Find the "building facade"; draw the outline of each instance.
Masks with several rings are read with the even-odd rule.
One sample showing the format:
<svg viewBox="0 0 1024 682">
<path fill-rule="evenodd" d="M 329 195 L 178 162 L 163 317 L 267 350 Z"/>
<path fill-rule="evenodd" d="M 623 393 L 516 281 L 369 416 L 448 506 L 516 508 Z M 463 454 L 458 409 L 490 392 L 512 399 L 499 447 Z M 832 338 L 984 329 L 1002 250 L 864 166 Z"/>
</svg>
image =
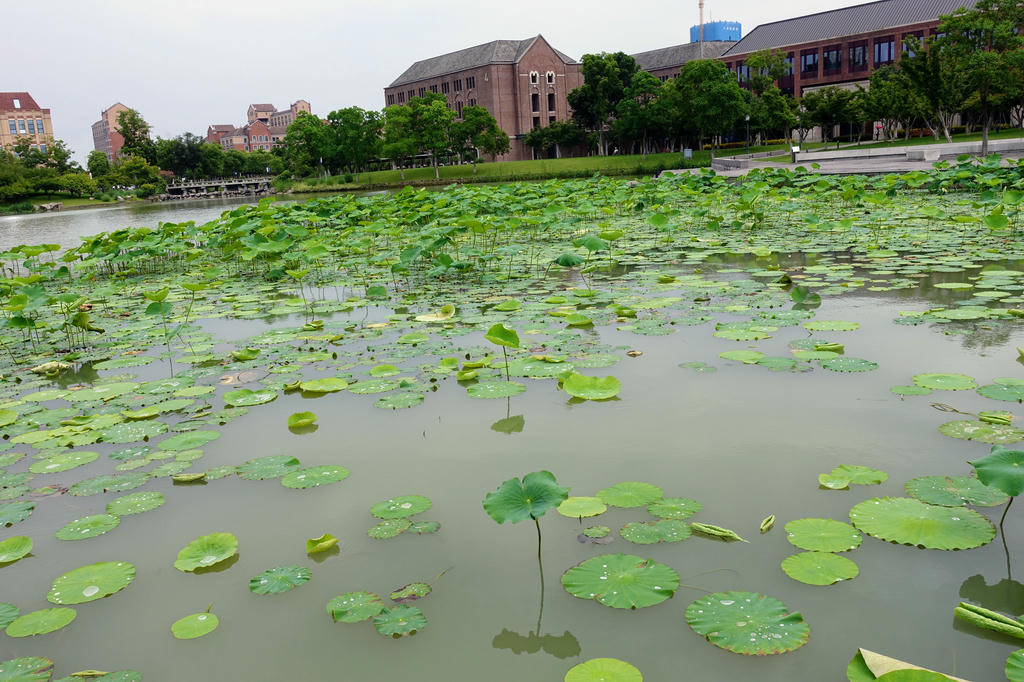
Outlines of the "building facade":
<svg viewBox="0 0 1024 682">
<path fill-rule="evenodd" d="M 936 33 L 940 15 L 950 14 L 960 7 L 973 7 L 977 0 L 880 0 L 870 3 L 759 25 L 719 57 L 743 83 L 750 74 L 745 62 L 753 53 L 763 50 L 779 50 L 785 54 L 790 72 L 777 83 L 783 92 L 799 97 L 806 91 L 829 86 L 853 88 L 859 85 L 866 87 L 873 72 L 879 67 L 897 63 L 905 49 L 904 42 L 910 35 L 923 39 Z"/>
<path fill-rule="evenodd" d="M 226 150 L 252 151 L 263 150 L 267 151 L 282 143 L 288 127 L 295 119 L 300 112 L 311 113 L 311 107 L 308 101 L 300 99 L 290 105 L 289 109 L 279 110 L 271 103 L 250 104 L 247 110 L 247 123 L 240 128 L 230 124 L 215 124 L 208 127 L 206 141 L 219 144 Z"/>
<path fill-rule="evenodd" d="M 117 130 L 118 116 L 121 112 L 130 110 L 127 106 L 118 101 L 102 112 L 99 120 L 91 125 L 94 144 L 94 149 L 105 153 L 109 161 L 113 162 L 116 158 L 124 143 L 124 138 Z"/>
<path fill-rule="evenodd" d="M 445 95 L 449 106 L 459 118 L 465 106 L 480 106 L 488 110 L 510 139 L 510 153 L 497 158 L 504 161 L 534 159 L 533 150 L 522 142 L 529 130 L 572 118 L 566 95 L 583 83 L 579 62 L 553 48 L 541 35 L 524 40 L 499 40 L 416 62 L 384 89 L 385 106 L 404 105 L 413 97 L 422 96 L 428 91 Z"/>
<path fill-rule="evenodd" d="M 735 42 L 739 41 L 742 36 L 742 27 L 740 22 L 717 21 L 705 23 L 703 27 L 703 39 L 705 42 L 712 41 Z M 701 41 L 701 25 L 694 25 L 689 30 L 691 43 L 695 43 Z"/>
<path fill-rule="evenodd" d="M 736 43 L 727 41 L 706 41 L 702 43 L 696 42 L 657 49 L 632 55 L 638 66 L 641 70 L 646 71 L 657 77 L 663 82 L 680 74 L 681 69 L 684 64 L 693 60 L 718 58 Z"/>
<path fill-rule="evenodd" d="M 28 92 L 0 92 L 0 148 L 9 149 L 21 138 L 30 138 L 32 147 L 45 153 L 54 136 L 52 125 L 50 109 L 40 107 Z"/>
</svg>

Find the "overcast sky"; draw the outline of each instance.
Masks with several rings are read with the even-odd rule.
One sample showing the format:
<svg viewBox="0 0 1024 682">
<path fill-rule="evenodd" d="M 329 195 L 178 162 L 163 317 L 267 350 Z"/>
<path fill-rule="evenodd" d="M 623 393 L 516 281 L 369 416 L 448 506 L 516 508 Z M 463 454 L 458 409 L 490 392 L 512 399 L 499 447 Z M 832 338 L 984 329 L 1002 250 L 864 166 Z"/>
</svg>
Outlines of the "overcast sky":
<svg viewBox="0 0 1024 682">
<path fill-rule="evenodd" d="M 417 0 L 48 0 L 4 3 L 0 47 L 0 91 L 29 91 L 42 108 L 51 108 L 55 136 L 65 140 L 82 163 L 92 148 L 91 125 L 105 108 L 118 101 L 141 112 L 157 136 L 170 137 L 189 131 L 204 137 L 208 124 L 242 124 L 249 104 L 266 102 L 284 108 L 297 99 L 307 99 L 318 116 L 348 106 L 382 109 L 384 88 L 414 61 L 498 39 L 522 39 L 542 33 L 554 47 L 578 60 L 584 53 L 621 51 L 633 53 L 689 42 L 689 27 L 698 22 L 698 0 L 629 0 L 625 2 L 526 0 L 448 0 L 436 3 Z M 745 34 L 759 24 L 830 9 L 860 4 L 862 0 L 789 0 L 784 3 L 759 0 L 705 0 L 705 20 L 740 21 Z"/>
</svg>

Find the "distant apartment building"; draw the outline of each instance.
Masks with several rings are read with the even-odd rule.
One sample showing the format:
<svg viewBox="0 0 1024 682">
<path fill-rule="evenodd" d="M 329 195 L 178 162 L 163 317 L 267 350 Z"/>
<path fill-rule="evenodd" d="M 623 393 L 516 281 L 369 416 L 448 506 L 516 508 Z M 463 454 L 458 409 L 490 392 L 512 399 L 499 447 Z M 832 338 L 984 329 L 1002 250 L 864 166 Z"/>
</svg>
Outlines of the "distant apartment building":
<svg viewBox="0 0 1024 682">
<path fill-rule="evenodd" d="M 40 107 L 28 92 L 0 92 L 0 148 L 9 149 L 21 138 L 30 138 L 32 147 L 45 153 L 50 142 L 54 137 L 52 126 L 50 109 Z"/>
<path fill-rule="evenodd" d="M 703 59 L 714 59 L 719 57 L 736 44 L 731 41 L 713 41 L 707 40 L 702 43 L 698 42 L 667 47 L 631 55 L 641 70 L 646 71 L 657 77 L 663 82 L 680 74 L 683 65 L 689 61 Z"/>
<path fill-rule="evenodd" d="M 510 138 L 510 152 L 499 160 L 533 159 L 533 150 L 522 143 L 526 133 L 535 128 L 570 119 L 571 113 L 566 94 L 583 84 L 579 62 L 553 48 L 541 35 L 523 40 L 499 40 L 416 62 L 384 89 L 385 106 L 406 104 L 413 97 L 422 96 L 428 91 L 443 94 L 450 108 L 460 117 L 465 106 L 482 106 L 493 115 L 498 125 Z"/>
<path fill-rule="evenodd" d="M 279 110 L 271 103 L 251 104 L 247 110 L 247 123 L 240 127 L 229 124 L 216 124 L 208 127 L 206 141 L 219 144 L 226 150 L 252 151 L 263 150 L 267 151 L 280 144 L 286 134 L 287 128 L 295 119 L 300 112 L 311 113 L 310 102 L 300 99 L 290 105 L 289 109 Z"/>
<path fill-rule="evenodd" d="M 99 120 L 92 124 L 92 130 L 94 145 L 94 149 L 105 153 L 109 161 L 113 162 L 117 158 L 118 154 L 124 143 L 124 138 L 118 131 L 118 117 L 121 112 L 131 109 L 118 101 L 102 112 Z"/>
</svg>

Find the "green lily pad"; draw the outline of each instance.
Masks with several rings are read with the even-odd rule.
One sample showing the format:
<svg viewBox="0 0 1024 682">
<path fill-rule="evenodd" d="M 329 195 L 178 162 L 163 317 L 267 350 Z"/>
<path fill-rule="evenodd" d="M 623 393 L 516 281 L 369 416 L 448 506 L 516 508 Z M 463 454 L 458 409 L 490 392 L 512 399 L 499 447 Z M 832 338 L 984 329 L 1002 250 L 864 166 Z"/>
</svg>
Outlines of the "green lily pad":
<svg viewBox="0 0 1024 682">
<path fill-rule="evenodd" d="M 0 682 L 46 682 L 50 680 L 54 663 L 49 659 L 37 657 L 21 657 L 0 662 Z"/>
<path fill-rule="evenodd" d="M 17 638 L 50 633 L 65 627 L 75 620 L 77 614 L 74 609 L 63 607 L 58 607 L 39 610 L 24 614 L 9 624 L 5 630 L 8 636 Z"/>
<path fill-rule="evenodd" d="M 319 465 L 297 470 L 287 474 L 280 480 L 283 486 L 294 489 L 304 489 L 339 482 L 349 477 L 349 470 L 344 467 L 335 465 Z"/>
<path fill-rule="evenodd" d="M 679 542 L 691 536 L 693 531 L 688 524 L 676 519 L 661 519 L 654 522 L 635 522 L 624 525 L 620 530 L 620 536 L 627 541 L 638 544 L 652 544 L 662 542 Z"/>
<path fill-rule="evenodd" d="M 408 532 L 415 534 L 432 534 L 438 531 L 440 527 L 439 522 L 429 521 L 421 521 L 417 522 L 413 522 L 408 528 Z"/>
<path fill-rule="evenodd" d="M 1009 402 L 1024 402 L 1024 385 L 1006 385 L 998 383 L 979 387 L 977 391 L 980 395 L 991 399 Z"/>
<path fill-rule="evenodd" d="M 236 472 L 239 477 L 248 480 L 264 480 L 282 477 L 301 468 L 301 462 L 296 458 L 289 455 L 273 455 L 249 460 L 238 466 Z"/>
<path fill-rule="evenodd" d="M 299 384 L 299 388 L 303 391 L 311 393 L 325 393 L 338 392 L 346 389 L 349 385 L 347 381 L 338 377 L 328 377 L 326 378 L 304 381 Z"/>
<path fill-rule="evenodd" d="M 399 337 L 396 341 L 397 344 L 414 345 L 424 343 L 428 341 L 430 337 L 426 334 L 421 332 L 412 332 Z"/>
<path fill-rule="evenodd" d="M 312 412 L 306 411 L 308 412 L 302 412 L 294 413 L 287 418 L 287 426 L 290 428 L 301 428 L 311 426 L 317 421 L 317 416 Z"/>
<path fill-rule="evenodd" d="M 36 474 L 57 473 L 72 469 L 94 461 L 99 457 L 99 453 L 86 451 L 69 451 L 35 462 L 29 467 L 29 471 Z"/>
<path fill-rule="evenodd" d="M 602 501 L 611 506 L 626 508 L 645 506 L 663 497 L 662 489 L 652 484 L 641 482 L 621 482 L 597 492 L 596 496 Z"/>
<path fill-rule="evenodd" d="M 225 393 L 223 397 L 224 403 L 231 406 L 251 406 L 269 403 L 277 398 L 277 392 L 272 390 L 261 390 L 253 391 L 249 389 L 236 389 Z"/>
<path fill-rule="evenodd" d="M 370 510 L 371 515 L 381 519 L 392 519 L 409 517 L 421 513 L 430 509 L 432 505 L 430 499 L 421 495 L 407 495 L 390 499 L 373 505 Z"/>
<path fill-rule="evenodd" d="M 311 538 L 306 540 L 306 550 L 307 554 L 321 553 L 330 549 L 338 544 L 338 538 L 328 533 L 326 533 L 316 538 Z"/>
<path fill-rule="evenodd" d="M 377 594 L 363 591 L 361 592 L 352 592 L 340 595 L 328 602 L 327 611 L 335 622 L 356 623 L 375 617 L 383 611 L 386 607 Z"/>
<path fill-rule="evenodd" d="M 392 538 L 408 530 L 411 526 L 411 522 L 406 518 L 394 518 L 380 521 L 377 525 L 367 530 L 367 535 L 374 539 L 387 539 Z"/>
<path fill-rule="evenodd" d="M 9 502 L 0 504 L 0 526 L 10 526 L 26 519 L 31 514 L 35 507 L 35 503 L 31 502 Z"/>
<path fill-rule="evenodd" d="M 843 372 L 864 372 L 874 370 L 878 368 L 878 364 L 874 362 L 859 358 L 845 356 L 841 356 L 822 361 L 821 366 L 832 371 Z"/>
<path fill-rule="evenodd" d="M 557 508 L 557 512 L 565 517 L 576 518 L 591 517 L 599 515 L 606 511 L 607 507 L 602 501 L 595 497 L 567 497 Z"/>
<path fill-rule="evenodd" d="M 169 428 L 163 422 L 155 421 L 133 421 L 115 425 L 100 432 L 101 439 L 107 443 L 117 444 L 144 441 L 166 432 Z"/>
<path fill-rule="evenodd" d="M 917 386 L 895 386 L 890 388 L 890 392 L 896 395 L 906 396 L 909 395 L 928 395 L 933 391 L 929 388 Z"/>
<path fill-rule="evenodd" d="M 225 532 L 217 532 L 198 537 L 179 551 L 174 566 L 177 570 L 185 572 L 192 572 L 200 568 L 208 568 L 228 559 L 236 554 L 238 549 L 238 540 L 233 534 Z"/>
<path fill-rule="evenodd" d="M 862 541 L 861 535 L 853 526 L 832 519 L 822 518 L 805 518 L 788 522 L 785 527 L 788 541 L 795 546 L 809 551 L 836 552 L 848 551 L 859 547 Z"/>
<path fill-rule="evenodd" d="M 807 642 L 810 630 L 799 612 L 789 613 L 785 604 L 774 598 L 751 592 L 730 591 L 715 593 L 699 598 L 686 608 L 686 620 L 693 630 L 713 644 L 735 653 L 750 655 L 763 655 L 784 653 L 798 648 Z"/>
<path fill-rule="evenodd" d="M 611 530 L 608 526 L 591 526 L 584 529 L 583 534 L 586 537 L 594 539 L 604 538 L 610 534 Z"/>
<path fill-rule="evenodd" d="M 171 632 L 175 638 L 183 640 L 195 639 L 203 636 L 215 630 L 219 625 L 219 619 L 215 614 L 206 612 L 188 615 L 174 622 L 171 627 Z"/>
<path fill-rule="evenodd" d="M 137 388 L 138 384 L 131 382 L 117 382 L 115 383 L 105 384 L 89 389 L 85 389 L 70 391 L 63 397 L 70 402 L 106 401 L 134 391 Z"/>
<path fill-rule="evenodd" d="M 764 353 L 758 351 L 748 350 L 730 350 L 718 354 L 720 358 L 741 362 L 745 364 L 755 364 L 760 360 L 765 357 Z"/>
<path fill-rule="evenodd" d="M 53 583 L 47 598 L 52 604 L 71 605 L 85 603 L 109 596 L 127 587 L 135 578 L 135 566 L 126 562 L 100 562 L 75 569 L 58 577 Z"/>
<path fill-rule="evenodd" d="M 702 505 L 698 502 L 688 498 L 675 497 L 673 498 L 663 498 L 648 504 L 647 511 L 653 516 L 665 519 L 672 519 L 681 520 L 691 517 L 702 509 Z"/>
<path fill-rule="evenodd" d="M 1011 653 L 1007 659 L 1004 672 L 1009 682 L 1024 682 L 1024 649 L 1020 649 Z"/>
<path fill-rule="evenodd" d="M 497 323 L 490 328 L 485 334 L 485 339 L 496 345 L 514 348 L 519 348 L 520 344 L 520 340 L 516 331 L 507 327 L 501 323 Z"/>
<path fill-rule="evenodd" d="M 842 580 L 854 579 L 859 573 L 859 569 L 853 561 L 844 557 L 828 552 L 811 551 L 789 556 L 782 561 L 781 567 L 788 576 L 802 583 L 813 585 L 830 585 Z"/>
<path fill-rule="evenodd" d="M 860 465 L 839 465 L 829 473 L 833 476 L 847 479 L 851 484 L 860 485 L 865 485 L 880 484 L 888 479 L 888 474 L 880 470 Z"/>
<path fill-rule="evenodd" d="M 959 420 L 942 424 L 938 429 L 941 434 L 954 438 L 992 444 L 1010 444 L 1024 440 L 1024 431 L 1013 426 L 992 424 L 978 420 Z"/>
<path fill-rule="evenodd" d="M 190 431 L 173 436 L 164 440 L 159 443 L 159 447 L 164 450 L 173 451 L 179 451 L 200 448 L 207 443 L 220 438 L 220 433 L 213 431 L 200 431 Z"/>
<path fill-rule="evenodd" d="M 507 381 L 488 381 L 476 383 L 467 388 L 467 395 L 472 398 L 491 399 L 511 397 L 522 393 L 526 390 L 526 386 L 517 382 Z"/>
<path fill-rule="evenodd" d="M 990 487 L 971 477 L 927 476 L 906 481 L 905 488 L 908 495 L 929 504 L 952 507 L 969 505 L 982 506 L 995 506 L 1005 503 L 1010 497 L 995 487 Z"/>
<path fill-rule="evenodd" d="M 13 604 L 4 602 L 0 602 L 0 628 L 5 628 L 19 616 L 19 608 Z"/>
<path fill-rule="evenodd" d="M 995 488 L 1012 497 L 1020 495 L 1024 490 L 1024 451 L 1010 450 L 997 446 L 992 448 L 988 456 L 969 462 L 975 469 L 980 482 L 984 484 Z"/>
<path fill-rule="evenodd" d="M 593 599 L 602 604 L 613 608 L 634 609 L 656 605 L 672 597 L 679 583 L 678 574 L 670 567 L 642 557 L 620 553 L 595 556 L 582 562 L 566 571 L 561 578 L 564 587 L 571 595 L 584 599 Z"/>
<path fill-rule="evenodd" d="M 362 381 L 349 385 L 349 392 L 357 395 L 381 393 L 394 390 L 400 387 L 400 384 L 396 379 L 373 379 Z"/>
<path fill-rule="evenodd" d="M 572 373 L 562 380 L 563 389 L 572 396 L 588 400 L 605 400 L 615 397 L 621 391 L 621 384 L 618 379 L 612 376 L 602 377 L 592 377 L 576 373 Z"/>
<path fill-rule="evenodd" d="M 852 331 L 859 328 L 859 323 L 850 321 L 834 320 L 817 320 L 803 323 L 804 328 L 810 331 Z"/>
<path fill-rule="evenodd" d="M 251 578 L 249 582 L 249 588 L 252 593 L 263 595 L 281 593 L 302 585 L 309 581 L 311 577 L 311 571 L 304 567 L 292 565 L 272 568 Z"/>
<path fill-rule="evenodd" d="M 409 584 L 390 593 L 389 598 L 393 601 L 399 603 L 405 603 L 423 598 L 427 596 L 431 593 L 432 589 L 431 585 L 421 582 L 417 582 Z"/>
<path fill-rule="evenodd" d="M 382 378 L 397 375 L 402 371 L 398 367 L 388 364 L 374 366 L 368 373 L 369 375 L 378 378 Z"/>
<path fill-rule="evenodd" d="M 106 512 L 115 516 L 134 515 L 155 509 L 165 504 L 165 498 L 161 493 L 154 491 L 145 491 L 129 494 L 112 500 L 106 504 Z"/>
<path fill-rule="evenodd" d="M 382 635 L 397 639 L 407 635 L 414 635 L 426 626 L 427 620 L 423 613 L 419 608 L 403 604 L 401 604 L 390 609 L 385 609 L 373 618 L 374 627 Z"/>
<path fill-rule="evenodd" d="M 0 541 L 0 564 L 9 563 L 24 557 L 33 549 L 33 542 L 31 538 L 27 536 L 13 536 Z"/>
<path fill-rule="evenodd" d="M 850 512 L 851 522 L 860 530 L 881 540 L 933 549 L 949 550 L 974 548 L 989 543 L 995 536 L 995 527 L 982 515 L 972 509 L 941 507 L 927 504 L 912 498 L 889 498 L 869 499 L 854 506 Z"/>
<path fill-rule="evenodd" d="M 410 392 L 403 392 L 379 398 L 373 406 L 383 409 L 405 409 L 417 406 L 424 401 L 424 395 L 420 393 Z"/>
<path fill-rule="evenodd" d="M 504 481 L 495 492 L 487 493 L 483 502 L 483 506 L 488 515 L 497 523 L 502 524 L 507 521 L 514 523 L 528 519 L 537 519 L 545 514 L 549 509 L 556 508 L 568 497 L 569 487 L 559 486 L 553 474 L 547 471 L 539 471 L 526 474 L 522 480 L 515 478 Z"/>
<path fill-rule="evenodd" d="M 78 540 L 90 538 L 105 534 L 119 525 L 120 518 L 110 514 L 99 514 L 84 517 L 71 521 L 55 533 L 56 537 L 61 540 Z"/>
<path fill-rule="evenodd" d="M 960 374 L 938 373 L 927 373 L 923 374 L 914 375 L 913 380 L 915 385 L 925 388 L 941 390 L 949 390 L 953 391 L 975 389 L 977 385 L 974 379 L 968 376 Z"/>
<path fill-rule="evenodd" d="M 634 666 L 624 661 L 612 658 L 595 658 L 576 665 L 567 672 L 564 678 L 564 682 L 643 682 L 643 677 L 639 670 Z"/>
</svg>

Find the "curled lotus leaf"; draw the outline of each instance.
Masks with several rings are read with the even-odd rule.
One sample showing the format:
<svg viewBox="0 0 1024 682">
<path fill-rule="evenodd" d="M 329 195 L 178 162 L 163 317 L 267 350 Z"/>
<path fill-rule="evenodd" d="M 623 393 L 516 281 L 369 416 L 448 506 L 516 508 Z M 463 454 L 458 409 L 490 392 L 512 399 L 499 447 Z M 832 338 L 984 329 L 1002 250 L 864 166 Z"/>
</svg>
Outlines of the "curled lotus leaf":
<svg viewBox="0 0 1024 682">
<path fill-rule="evenodd" d="M 311 538 L 306 540 L 306 550 L 307 554 L 313 554 L 327 551 L 338 544 L 338 538 L 328 533 L 326 533 L 316 538 Z"/>
<path fill-rule="evenodd" d="M 696 600 L 687 607 L 685 615 L 687 622 L 694 631 L 716 646 L 736 653 L 748 655 L 763 655 L 783 653 L 794 650 L 806 643 L 809 637 L 809 627 L 798 612 L 789 613 L 785 604 L 777 599 L 752 592 L 729 591 L 711 594 Z"/>
<path fill-rule="evenodd" d="M 199 638 L 215 630 L 219 625 L 219 619 L 215 614 L 206 612 L 188 615 L 174 622 L 171 627 L 171 632 L 175 638 L 185 640 Z"/>
<path fill-rule="evenodd" d="M 335 622 L 356 623 L 372 618 L 382 612 L 386 607 L 377 594 L 364 591 L 359 592 L 352 592 L 340 595 L 329 601 L 326 608 L 328 613 Z"/>
<path fill-rule="evenodd" d="M 925 373 L 914 375 L 913 380 L 914 384 L 921 387 L 936 390 L 948 390 L 952 391 L 973 389 L 977 387 L 975 380 L 971 377 L 962 374 L 940 373 Z"/>
<path fill-rule="evenodd" d="M 491 327 L 485 334 L 485 339 L 496 345 L 514 348 L 519 348 L 520 344 L 520 340 L 517 332 L 501 323 L 497 323 Z"/>
<path fill-rule="evenodd" d="M 161 493 L 154 491 L 146 491 L 129 494 L 112 500 L 106 504 L 106 513 L 118 516 L 138 514 L 155 509 L 165 504 L 165 498 Z"/>
<path fill-rule="evenodd" d="M 596 496 L 610 506 L 625 508 L 645 506 L 663 497 L 662 489 L 652 484 L 641 482 L 630 481 L 628 482 L 621 482 L 597 492 Z"/>
<path fill-rule="evenodd" d="M 830 585 L 842 580 L 849 580 L 859 575 L 859 569 L 855 563 L 849 559 L 829 552 L 810 551 L 790 556 L 783 560 L 781 566 L 783 571 L 790 577 L 797 581 L 812 585 Z"/>
<path fill-rule="evenodd" d="M 291 565 L 272 568 L 257 575 L 250 579 L 249 588 L 252 593 L 263 595 L 281 593 L 292 589 L 308 582 L 311 577 L 311 571 L 306 567 Z"/>
<path fill-rule="evenodd" d="M 642 557 L 620 553 L 595 556 L 582 562 L 566 571 L 560 579 L 564 587 L 571 595 L 584 599 L 593 599 L 602 604 L 613 608 L 634 609 L 656 605 L 672 597 L 679 584 L 678 574 L 670 567 Z"/>
<path fill-rule="evenodd" d="M 596 497 L 584 497 L 569 497 L 559 504 L 557 508 L 558 513 L 564 516 L 572 518 L 580 518 L 597 516 L 605 512 L 607 508 L 606 504 Z"/>
<path fill-rule="evenodd" d="M 74 609 L 65 607 L 54 607 L 30 612 L 22 615 L 8 625 L 5 630 L 8 636 L 17 638 L 50 633 L 66 626 L 76 619 L 77 614 Z"/>
<path fill-rule="evenodd" d="M 643 677 L 639 670 L 630 663 L 615 658 L 597 658 L 588 660 L 576 665 L 567 672 L 564 678 L 564 682 L 643 682 Z"/>
<path fill-rule="evenodd" d="M 178 554 L 174 567 L 180 571 L 191 572 L 201 568 L 208 568 L 228 559 L 236 554 L 238 549 L 238 540 L 233 534 L 225 532 L 215 532 L 197 538 L 184 547 Z"/>
<path fill-rule="evenodd" d="M 22 558 L 28 554 L 33 548 L 33 542 L 31 538 L 27 536 L 13 536 L 0 541 L 0 564 L 9 563 Z"/>
<path fill-rule="evenodd" d="M 338 482 L 346 479 L 349 475 L 349 470 L 344 467 L 336 465 L 319 465 L 296 470 L 284 476 L 281 480 L 283 486 L 294 489 L 305 489 Z"/>
<path fill-rule="evenodd" d="M 796 547 L 810 551 L 833 552 L 843 552 L 858 548 L 862 542 L 862 536 L 853 526 L 833 519 L 823 518 L 806 518 L 791 521 L 786 524 L 787 540 Z"/>
<path fill-rule="evenodd" d="M 995 527 L 982 515 L 971 509 L 930 505 L 912 498 L 888 498 L 869 499 L 854 506 L 850 512 L 851 522 L 860 530 L 881 540 L 933 549 L 949 550 L 974 548 L 989 543 L 995 536 Z"/>
<path fill-rule="evenodd" d="M 287 426 L 290 428 L 299 428 L 311 426 L 317 421 L 317 416 L 312 412 L 307 411 L 303 412 L 294 413 L 287 418 Z"/>
<path fill-rule="evenodd" d="M 1015 497 L 1024 491 L 1024 451 L 1016 450 L 1009 450 L 996 445 L 986 457 L 970 462 L 977 473 L 979 482 L 995 488 L 1010 496 Z"/>
<path fill-rule="evenodd" d="M 403 604 L 382 611 L 373 618 L 374 627 L 382 635 L 397 639 L 407 635 L 412 636 L 425 627 L 427 623 L 427 619 L 419 608 Z"/>
<path fill-rule="evenodd" d="M 654 501 L 647 505 L 647 511 L 653 516 L 664 519 L 674 519 L 681 520 L 691 517 L 702 509 L 702 505 L 698 502 L 688 498 L 675 497 L 671 498 L 664 498 Z"/>
<path fill-rule="evenodd" d="M 71 541 L 86 539 L 102 535 L 117 527 L 120 522 L 120 517 L 109 514 L 96 514 L 73 520 L 57 531 L 55 535 L 58 539 Z"/>
<path fill-rule="evenodd" d="M 621 389 L 621 384 L 618 379 L 613 376 L 599 377 L 593 377 L 573 372 L 562 380 L 562 386 L 565 391 L 574 397 L 589 400 L 606 400 L 617 396 Z"/>
<path fill-rule="evenodd" d="M 127 587 L 135 578 L 135 568 L 131 563 L 119 562 L 100 562 L 80 567 L 62 575 L 55 579 L 46 597 L 51 603 L 63 605 L 73 605 L 92 601 L 109 596 Z"/>
<path fill-rule="evenodd" d="M 248 480 L 264 480 L 282 477 L 301 468 L 301 462 L 292 455 L 273 455 L 246 461 L 237 467 L 236 472 L 239 477 Z"/>
<path fill-rule="evenodd" d="M 1005 503 L 1008 499 L 1008 495 L 996 487 L 983 484 L 977 478 L 953 476 L 925 476 L 906 481 L 905 487 L 907 494 L 928 504 L 953 507 L 969 505 L 984 506 L 995 506 Z"/>
<path fill-rule="evenodd" d="M 432 504 L 429 498 L 421 495 L 405 495 L 380 502 L 371 506 L 370 513 L 377 518 L 384 519 L 404 518 L 421 513 L 430 509 Z"/>
</svg>

